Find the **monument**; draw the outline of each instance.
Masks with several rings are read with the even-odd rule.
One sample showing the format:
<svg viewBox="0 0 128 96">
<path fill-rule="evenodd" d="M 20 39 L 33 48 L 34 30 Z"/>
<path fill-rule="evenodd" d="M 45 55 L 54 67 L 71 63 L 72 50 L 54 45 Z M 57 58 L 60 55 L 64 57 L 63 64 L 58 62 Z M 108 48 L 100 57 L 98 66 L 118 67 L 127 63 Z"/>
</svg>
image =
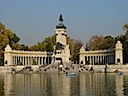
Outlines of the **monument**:
<svg viewBox="0 0 128 96">
<path fill-rule="evenodd" d="M 67 32 L 66 27 L 63 23 L 63 20 L 62 15 L 61 13 L 59 20 L 59 24 L 57 25 L 55 30 L 56 34 L 56 44 L 54 48 L 54 54 L 53 54 L 55 58 L 55 62 L 60 62 L 60 63 L 64 62 L 65 63 L 70 62 L 70 52 L 69 45 L 67 45 L 67 38 L 66 40 L 67 36 Z"/>
</svg>

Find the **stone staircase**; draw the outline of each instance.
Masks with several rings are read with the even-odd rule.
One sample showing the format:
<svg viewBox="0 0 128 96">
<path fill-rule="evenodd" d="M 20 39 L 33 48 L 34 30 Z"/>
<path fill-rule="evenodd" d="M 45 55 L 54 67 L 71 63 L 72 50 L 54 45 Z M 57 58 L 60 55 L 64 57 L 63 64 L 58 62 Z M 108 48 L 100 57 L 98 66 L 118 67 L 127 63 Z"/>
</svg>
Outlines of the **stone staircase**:
<svg viewBox="0 0 128 96">
<path fill-rule="evenodd" d="M 30 67 L 25 67 L 21 70 L 16 72 L 17 73 L 30 73 L 34 70 Z"/>
<path fill-rule="evenodd" d="M 28 67 L 28 66 L 23 68 L 23 69 L 15 73 L 56 73 L 60 72 L 65 73 L 76 72 L 74 73 L 79 72 L 87 72 L 88 71 L 87 68 L 84 67 L 78 64 L 72 64 L 72 62 L 67 62 L 63 63 L 63 65 L 58 63 L 53 63 L 48 65 L 36 66 L 35 67 L 33 66 Z"/>
</svg>

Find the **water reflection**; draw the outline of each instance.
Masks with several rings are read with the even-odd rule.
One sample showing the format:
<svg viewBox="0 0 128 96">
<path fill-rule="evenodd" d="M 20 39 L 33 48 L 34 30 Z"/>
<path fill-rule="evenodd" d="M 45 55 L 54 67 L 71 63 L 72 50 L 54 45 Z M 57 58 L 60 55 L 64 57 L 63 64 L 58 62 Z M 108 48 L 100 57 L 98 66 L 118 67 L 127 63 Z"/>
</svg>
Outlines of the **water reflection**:
<svg viewBox="0 0 128 96">
<path fill-rule="evenodd" d="M 0 75 L 0 96 L 127 96 L 128 86 L 128 75 L 126 74 L 125 74 L 122 76 L 118 76 L 118 75 L 113 73 L 113 74 L 96 73 L 92 74 L 87 73 L 85 74 L 78 74 L 74 77 L 69 77 L 64 74 L 6 74 Z"/>
</svg>

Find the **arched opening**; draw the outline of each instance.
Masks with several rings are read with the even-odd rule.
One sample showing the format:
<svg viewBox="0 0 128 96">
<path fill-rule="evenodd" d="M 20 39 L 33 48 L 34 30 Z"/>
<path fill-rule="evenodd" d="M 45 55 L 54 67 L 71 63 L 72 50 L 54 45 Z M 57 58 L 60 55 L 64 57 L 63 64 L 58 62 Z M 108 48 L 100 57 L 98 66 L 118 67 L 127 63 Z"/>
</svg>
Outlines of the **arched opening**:
<svg viewBox="0 0 128 96">
<path fill-rule="evenodd" d="M 120 63 L 120 59 L 118 57 L 117 62 L 118 63 Z"/>
<path fill-rule="evenodd" d="M 62 64 L 62 58 L 56 58 L 56 61 L 61 64 Z"/>
</svg>

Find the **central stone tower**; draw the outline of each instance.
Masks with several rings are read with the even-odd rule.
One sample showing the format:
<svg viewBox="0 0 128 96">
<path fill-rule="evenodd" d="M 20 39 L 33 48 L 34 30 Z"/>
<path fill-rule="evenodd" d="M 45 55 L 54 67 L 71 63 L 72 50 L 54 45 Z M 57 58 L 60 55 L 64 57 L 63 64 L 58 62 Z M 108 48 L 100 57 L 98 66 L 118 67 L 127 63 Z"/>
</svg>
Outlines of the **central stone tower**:
<svg viewBox="0 0 128 96">
<path fill-rule="evenodd" d="M 66 62 L 70 62 L 70 52 L 69 45 L 67 45 L 67 38 L 66 40 L 67 36 L 67 32 L 66 27 L 63 23 L 62 13 L 59 18 L 59 24 L 57 25 L 55 30 L 56 34 L 56 45 L 54 47 L 54 54 L 55 62 L 59 62 L 62 63 Z"/>
<path fill-rule="evenodd" d="M 59 19 L 59 23 L 56 27 L 55 32 L 56 30 L 56 43 L 58 43 L 58 42 L 64 45 L 66 45 L 66 41 L 67 31 L 65 25 L 64 26 L 63 21 L 62 14 L 61 14 Z"/>
</svg>

